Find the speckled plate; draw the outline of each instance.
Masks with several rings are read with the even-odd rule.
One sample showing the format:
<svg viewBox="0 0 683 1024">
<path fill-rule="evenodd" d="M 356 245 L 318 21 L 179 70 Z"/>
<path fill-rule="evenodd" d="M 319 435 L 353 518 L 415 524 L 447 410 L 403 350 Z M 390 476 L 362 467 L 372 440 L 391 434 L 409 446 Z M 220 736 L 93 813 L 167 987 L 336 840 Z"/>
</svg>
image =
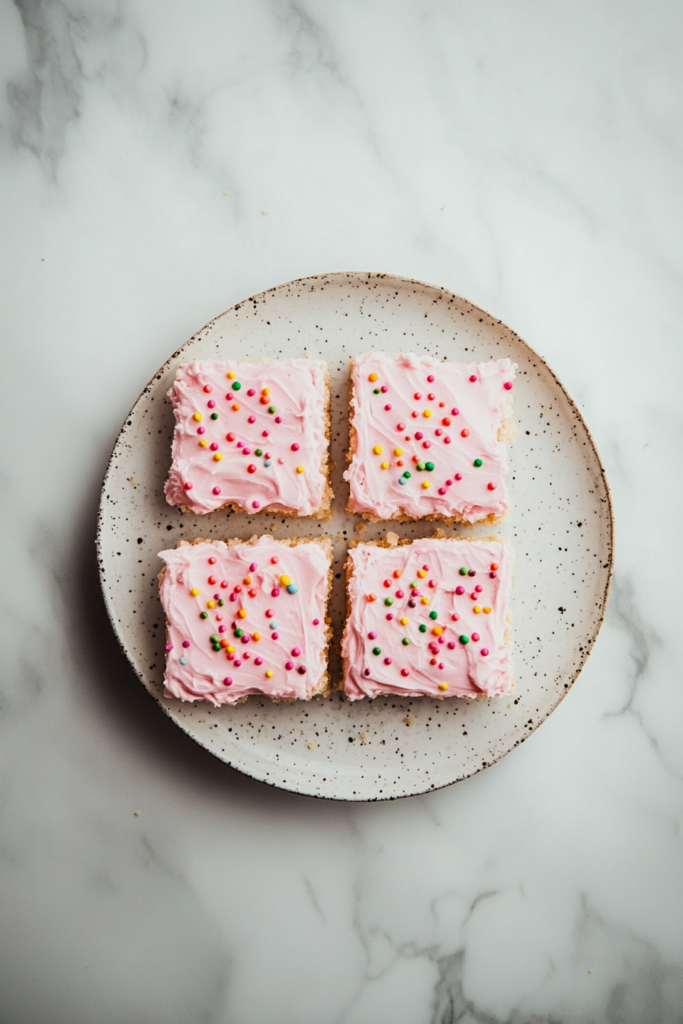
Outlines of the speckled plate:
<svg viewBox="0 0 683 1024">
<path fill-rule="evenodd" d="M 195 740 L 232 767 L 272 785 L 309 795 L 357 801 L 395 798 L 422 793 L 457 782 L 491 765 L 527 738 L 555 709 L 584 665 L 603 618 L 612 565 L 612 513 L 605 473 L 580 413 L 548 365 L 509 328 L 469 302 L 441 288 L 396 276 L 362 273 L 338 273 L 312 277 L 281 285 L 236 305 L 211 322 L 174 353 L 144 389 L 122 427 L 104 480 L 98 524 L 98 548 L 103 592 L 114 630 L 136 673 L 166 714 Z M 253 697 L 236 708 L 170 701 L 163 696 L 164 620 L 157 592 L 158 552 L 182 539 L 246 537 L 271 530 L 275 537 L 328 534 L 335 540 L 335 575 L 331 607 L 335 637 L 331 658 L 332 677 L 338 680 L 345 599 L 342 569 L 349 538 L 381 538 L 389 527 L 405 539 L 433 535 L 434 523 L 370 525 L 359 535 L 360 518 L 346 514 L 347 486 L 342 479 L 348 435 L 348 364 L 354 354 L 371 349 L 413 351 L 451 360 L 470 361 L 509 356 L 518 364 L 514 411 L 519 433 L 511 452 L 513 513 L 499 531 L 510 537 L 517 558 L 513 594 L 515 693 L 509 698 L 479 701 L 381 698 L 349 704 L 340 696 L 281 705 Z M 178 364 L 196 358 L 238 358 L 246 354 L 250 359 L 313 356 L 327 360 L 332 378 L 332 441 L 334 515 L 330 522 L 219 512 L 195 518 L 167 505 L 162 492 L 169 465 L 174 415 L 166 396 Z M 468 535 L 490 534 L 490 527 L 473 528 Z"/>
</svg>

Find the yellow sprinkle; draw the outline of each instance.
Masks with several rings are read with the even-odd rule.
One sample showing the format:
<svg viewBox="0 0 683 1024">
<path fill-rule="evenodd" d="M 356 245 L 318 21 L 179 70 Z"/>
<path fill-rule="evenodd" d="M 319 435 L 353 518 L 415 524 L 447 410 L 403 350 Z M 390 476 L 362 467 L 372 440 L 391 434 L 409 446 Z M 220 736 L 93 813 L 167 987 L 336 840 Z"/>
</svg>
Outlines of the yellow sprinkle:
<svg viewBox="0 0 683 1024">
<path fill-rule="evenodd" d="M 430 601 L 429 597 L 425 596 L 421 598 L 421 603 L 425 605 L 429 605 Z"/>
<path fill-rule="evenodd" d="M 215 452 L 213 456 L 214 461 L 218 462 L 222 460 L 222 453 L 218 452 Z"/>
<path fill-rule="evenodd" d="M 198 422 L 202 420 L 202 414 L 199 412 L 195 412 L 193 415 L 193 419 Z"/>
<path fill-rule="evenodd" d="M 252 633 L 252 639 L 255 643 L 256 642 L 260 641 L 261 637 L 259 633 L 255 632 L 257 633 Z"/>
<path fill-rule="evenodd" d="M 192 588 L 190 592 L 192 596 L 198 596 L 200 592 L 198 588 Z"/>
<path fill-rule="evenodd" d="M 251 576 L 247 576 L 243 578 L 243 582 L 246 586 L 247 585 L 251 584 L 252 580 Z"/>
<path fill-rule="evenodd" d="M 425 480 L 426 481 L 423 481 L 421 486 L 422 486 L 423 489 L 428 489 L 430 485 L 430 482 Z"/>
<path fill-rule="evenodd" d="M 267 670 L 265 673 L 266 678 L 272 678 L 273 674 L 273 671 L 271 670 Z"/>
<path fill-rule="evenodd" d="M 407 625 L 409 621 L 407 617 L 403 617 L 399 620 L 402 625 Z"/>
<path fill-rule="evenodd" d="M 424 578 L 427 574 L 426 570 L 422 569 L 421 569 L 417 571 L 417 573 L 418 577 L 423 578 Z"/>
<path fill-rule="evenodd" d="M 473 612 L 477 614 L 481 613 L 482 610 L 480 606 L 476 605 L 473 608 Z"/>
<path fill-rule="evenodd" d="M 229 644 L 226 649 L 228 653 L 233 653 L 235 652 L 235 648 L 234 646 Z"/>
<path fill-rule="evenodd" d="M 380 468 L 384 470 L 388 469 L 389 467 L 389 463 L 385 461 L 380 464 Z"/>
<path fill-rule="evenodd" d="M 492 608 L 490 607 L 484 607 L 483 610 L 485 614 L 490 614 L 492 610 Z"/>
<path fill-rule="evenodd" d="M 427 409 L 423 411 L 423 416 L 426 418 L 428 418 L 432 416 L 431 410 Z"/>
<path fill-rule="evenodd" d="M 443 627 L 439 626 L 435 626 L 432 630 L 433 635 L 438 636 L 440 636 L 443 632 Z"/>
<path fill-rule="evenodd" d="M 304 473 L 304 467 L 302 466 L 297 466 L 296 468 L 296 472 L 300 474 Z"/>
<path fill-rule="evenodd" d="M 216 602 L 213 600 L 209 600 L 207 603 L 206 607 L 210 609 L 212 609 L 216 606 Z"/>
<path fill-rule="evenodd" d="M 199 441 L 199 446 L 204 447 L 205 447 L 208 445 L 208 441 L 204 439 L 203 439 Z"/>
<path fill-rule="evenodd" d="M 381 445 L 374 445 L 373 450 L 374 454 L 379 455 L 382 453 L 383 449 Z"/>
<path fill-rule="evenodd" d="M 242 608 L 237 613 L 240 618 L 244 618 L 248 615 L 246 609 Z"/>
<path fill-rule="evenodd" d="M 270 388 L 268 387 L 264 387 L 262 390 L 262 395 L 267 396 L 270 392 Z"/>
<path fill-rule="evenodd" d="M 228 371 L 226 375 L 228 379 L 234 379 L 236 375 L 234 371 Z"/>
<path fill-rule="evenodd" d="M 448 684 L 444 683 L 440 683 L 438 686 L 439 690 L 444 691 L 448 690 Z"/>
<path fill-rule="evenodd" d="M 279 581 L 283 586 L 287 586 L 291 583 L 291 579 L 288 575 L 284 574 L 279 577 Z"/>
<path fill-rule="evenodd" d="M 371 382 L 375 382 L 378 378 L 378 374 L 373 372 L 369 374 L 368 379 Z"/>
<path fill-rule="evenodd" d="M 400 457 L 403 453 L 403 449 L 399 447 L 394 449 L 394 454 L 398 457 Z"/>
<path fill-rule="evenodd" d="M 239 411 L 240 407 L 239 403 L 234 403 L 232 406 L 232 410 L 235 411 Z"/>
</svg>

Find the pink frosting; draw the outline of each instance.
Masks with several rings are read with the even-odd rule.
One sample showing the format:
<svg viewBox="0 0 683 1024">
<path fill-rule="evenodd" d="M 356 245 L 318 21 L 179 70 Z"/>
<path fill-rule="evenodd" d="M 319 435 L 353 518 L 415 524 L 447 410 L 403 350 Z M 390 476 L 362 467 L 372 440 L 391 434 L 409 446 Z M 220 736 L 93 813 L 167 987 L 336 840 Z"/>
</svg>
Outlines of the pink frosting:
<svg viewBox="0 0 683 1024">
<path fill-rule="evenodd" d="M 499 432 L 507 410 L 516 367 L 507 359 L 475 364 L 442 363 L 425 356 L 370 353 L 355 358 L 352 370 L 353 392 L 353 425 L 357 434 L 357 447 L 344 478 L 350 483 L 350 510 L 387 520 L 399 513 L 415 519 L 434 514 L 474 523 L 490 516 L 501 517 L 509 507 L 506 479 L 508 466 L 506 442 L 499 440 Z M 417 469 L 417 463 L 433 463 L 434 469 Z"/>
<path fill-rule="evenodd" d="M 257 694 L 283 698 L 309 698 L 325 671 L 326 630 L 325 617 L 330 559 L 322 545 L 311 542 L 289 547 L 263 535 L 253 544 L 228 545 L 219 541 L 187 544 L 159 553 L 167 567 L 160 584 L 160 595 L 167 621 L 166 695 L 188 701 L 207 700 L 216 705 L 233 704 L 246 695 Z M 288 576 L 296 592 L 291 594 L 279 577 Z M 234 636 L 235 629 L 243 630 L 243 637 Z"/>
<path fill-rule="evenodd" d="M 350 700 L 386 694 L 441 697 L 448 696 L 474 697 L 481 694 L 491 697 L 508 693 L 512 687 L 510 652 L 505 642 L 508 598 L 511 578 L 511 553 L 505 542 L 494 540 L 475 541 L 427 539 L 391 548 L 361 543 L 348 552 L 354 568 L 349 584 L 350 613 L 341 650 L 346 662 L 345 691 Z M 460 568 L 469 572 L 461 576 Z"/>
<path fill-rule="evenodd" d="M 326 415 L 328 392 L 325 363 L 302 359 L 278 362 L 240 363 L 231 360 L 218 362 L 198 360 L 178 367 L 176 379 L 170 393 L 176 420 L 173 442 L 173 461 L 164 492 L 170 505 L 182 505 L 197 513 L 207 513 L 231 502 L 247 512 L 282 509 L 310 516 L 322 507 L 327 480 L 322 465 L 327 450 Z"/>
</svg>

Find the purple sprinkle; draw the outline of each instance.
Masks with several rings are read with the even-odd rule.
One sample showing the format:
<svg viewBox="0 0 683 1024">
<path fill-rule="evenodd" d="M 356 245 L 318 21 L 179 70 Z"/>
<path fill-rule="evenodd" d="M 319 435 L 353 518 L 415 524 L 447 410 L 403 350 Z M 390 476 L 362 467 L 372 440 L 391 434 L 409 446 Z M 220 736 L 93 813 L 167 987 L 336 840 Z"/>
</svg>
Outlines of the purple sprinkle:
<svg viewBox="0 0 683 1024">
<path fill-rule="evenodd" d="M 251 638 L 249 634 L 245 634 L 240 638 L 242 643 L 243 644 L 247 644 L 249 643 Z"/>
<path fill-rule="evenodd" d="M 415 588 L 411 590 L 411 596 L 415 597 L 419 596 L 419 589 Z"/>
<path fill-rule="evenodd" d="M 390 657 L 385 657 L 384 660 L 385 665 L 389 665 L 392 664 L 392 658 Z"/>
<path fill-rule="evenodd" d="M 215 593 L 213 596 L 214 600 L 219 600 L 220 598 L 220 593 Z"/>
<path fill-rule="evenodd" d="M 364 670 L 364 674 L 366 677 L 370 675 L 370 670 L 369 668 L 365 668 Z"/>
<path fill-rule="evenodd" d="M 230 594 L 229 600 L 232 602 L 236 601 L 238 597 L 238 595 L 234 592 Z"/>
<path fill-rule="evenodd" d="M 454 641 L 449 641 L 448 644 L 448 648 L 451 650 L 455 649 L 456 645 Z"/>
<path fill-rule="evenodd" d="M 223 681 L 224 685 L 228 686 L 232 685 L 233 680 L 232 679 L 232 678 L 228 676 L 229 677 L 225 677 Z"/>
<path fill-rule="evenodd" d="M 240 667 L 242 663 L 240 659 L 235 658 L 233 662 L 234 667 L 236 667 L 236 668 Z"/>
<path fill-rule="evenodd" d="M 287 671 L 291 670 L 294 668 L 294 664 L 292 661 L 288 661 L 284 664 Z"/>
<path fill-rule="evenodd" d="M 182 646 L 185 648 L 189 648 L 190 644 L 190 642 L 189 640 L 185 640 L 182 642 Z"/>
<path fill-rule="evenodd" d="M 497 577 L 497 573 L 492 571 L 492 572 L 489 573 L 490 578 L 494 579 L 495 578 Z"/>
<path fill-rule="evenodd" d="M 305 665 L 300 665 L 297 670 L 300 675 L 301 673 L 301 675 L 305 674 L 307 670 Z"/>
</svg>

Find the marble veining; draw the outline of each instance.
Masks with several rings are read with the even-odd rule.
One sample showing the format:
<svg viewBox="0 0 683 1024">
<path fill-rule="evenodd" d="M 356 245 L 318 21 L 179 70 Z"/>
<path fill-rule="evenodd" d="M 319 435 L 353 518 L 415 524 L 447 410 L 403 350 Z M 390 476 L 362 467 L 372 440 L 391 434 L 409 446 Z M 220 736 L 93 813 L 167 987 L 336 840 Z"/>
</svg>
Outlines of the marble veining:
<svg viewBox="0 0 683 1024">
<path fill-rule="evenodd" d="M 678 608 L 680 476 L 683 280 L 681 7 L 665 0 L 554 5 L 304 0 L 133 4 L 126 0 L 8 0 L 0 6 L 0 146 L 5 443 L 0 466 L 5 532 L 0 730 L 1 1020 L 19 1024 L 296 1022 L 302 1024 L 677 1024 L 683 1020 L 683 954 L 681 789 L 683 761 Z M 582 408 L 610 478 L 616 514 L 616 569 L 605 624 L 585 669 L 561 706 L 529 740 L 487 771 L 443 791 L 387 804 L 332 804 L 278 791 L 228 770 L 158 712 L 118 649 L 99 596 L 93 538 L 100 485 L 120 424 L 147 380 L 199 325 L 249 295 L 296 277 L 342 269 L 386 271 L 439 284 L 501 317 L 545 357 Z"/>
</svg>

